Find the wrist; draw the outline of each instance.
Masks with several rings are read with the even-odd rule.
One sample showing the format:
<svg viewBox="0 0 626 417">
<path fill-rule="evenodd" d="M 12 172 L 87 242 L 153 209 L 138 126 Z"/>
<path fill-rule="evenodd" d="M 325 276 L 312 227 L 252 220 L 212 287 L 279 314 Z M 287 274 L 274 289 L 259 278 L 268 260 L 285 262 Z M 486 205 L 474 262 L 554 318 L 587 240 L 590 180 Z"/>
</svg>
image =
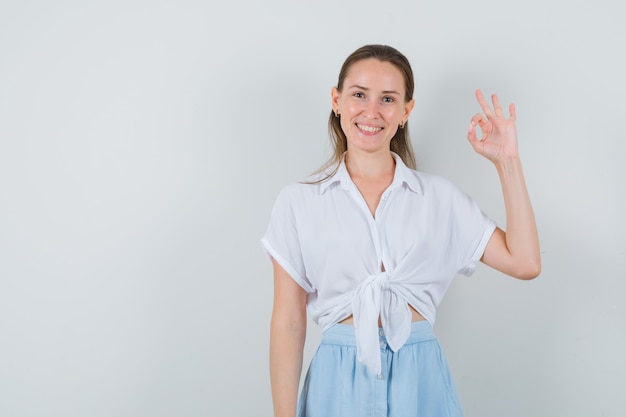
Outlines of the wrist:
<svg viewBox="0 0 626 417">
<path fill-rule="evenodd" d="M 509 170 L 516 167 L 521 167 L 521 160 L 518 154 L 512 155 L 499 158 L 495 160 L 492 160 L 492 162 L 498 170 Z"/>
</svg>

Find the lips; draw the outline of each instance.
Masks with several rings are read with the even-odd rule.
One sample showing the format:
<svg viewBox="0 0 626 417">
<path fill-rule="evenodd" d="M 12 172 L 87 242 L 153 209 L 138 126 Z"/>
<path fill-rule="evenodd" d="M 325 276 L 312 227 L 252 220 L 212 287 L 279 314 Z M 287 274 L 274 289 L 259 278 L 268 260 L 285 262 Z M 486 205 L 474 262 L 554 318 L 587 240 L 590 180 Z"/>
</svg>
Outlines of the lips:
<svg viewBox="0 0 626 417">
<path fill-rule="evenodd" d="M 357 123 L 356 125 L 358 129 L 364 132 L 369 133 L 377 133 L 379 132 L 384 128 L 380 127 L 370 126 L 359 124 Z"/>
</svg>

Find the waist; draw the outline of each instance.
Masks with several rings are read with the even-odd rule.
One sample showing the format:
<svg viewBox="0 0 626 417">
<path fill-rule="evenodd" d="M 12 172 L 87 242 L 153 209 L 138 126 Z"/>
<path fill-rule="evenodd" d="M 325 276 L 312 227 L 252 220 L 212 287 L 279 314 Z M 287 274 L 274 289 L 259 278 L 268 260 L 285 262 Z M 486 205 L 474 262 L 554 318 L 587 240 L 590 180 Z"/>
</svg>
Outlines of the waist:
<svg viewBox="0 0 626 417">
<path fill-rule="evenodd" d="M 334 325 L 327 330 L 323 332 L 322 337 L 321 344 L 326 344 L 348 346 L 352 346 L 356 347 L 356 338 L 353 325 L 349 324 L 343 324 L 339 323 Z M 411 329 L 409 337 L 404 345 L 436 339 L 431 324 L 425 320 L 411 322 Z M 384 331 L 379 327 L 379 335 L 382 341 L 384 339 Z"/>
<path fill-rule="evenodd" d="M 422 321 L 426 319 L 417 311 L 410 305 L 409 304 L 409 308 L 411 312 L 411 321 L 413 322 Z M 350 316 L 343 320 L 338 323 L 343 324 L 347 324 L 351 325 L 354 324 L 353 316 L 351 314 Z M 378 326 L 378 327 L 382 327 L 382 324 L 379 317 Z"/>
</svg>

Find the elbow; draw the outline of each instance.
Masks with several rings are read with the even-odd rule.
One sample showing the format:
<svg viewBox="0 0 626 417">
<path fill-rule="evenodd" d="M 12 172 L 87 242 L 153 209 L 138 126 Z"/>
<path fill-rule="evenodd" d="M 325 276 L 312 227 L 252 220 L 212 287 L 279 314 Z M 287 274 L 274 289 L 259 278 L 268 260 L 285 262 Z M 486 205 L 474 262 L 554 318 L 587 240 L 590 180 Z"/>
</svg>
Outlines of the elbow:
<svg viewBox="0 0 626 417">
<path fill-rule="evenodd" d="M 276 347 L 284 346 L 286 344 L 292 346 L 298 346 L 300 350 L 303 348 L 306 337 L 306 320 L 302 321 L 278 321 L 272 318 L 270 326 L 270 349 L 272 350 Z"/>
<path fill-rule="evenodd" d="M 538 260 L 529 262 L 525 262 L 524 265 L 520 266 L 517 272 L 514 276 L 519 279 L 527 281 L 537 278 L 541 273 L 541 262 L 538 258 Z"/>
<path fill-rule="evenodd" d="M 278 310 L 273 312 L 270 323 L 270 327 L 272 332 L 287 334 L 298 336 L 306 334 L 307 323 L 306 320 L 306 314 L 304 311 L 298 312 Z"/>
<path fill-rule="evenodd" d="M 298 335 L 306 334 L 306 320 L 300 320 L 294 321 L 290 320 L 284 321 L 279 321 L 272 319 L 270 324 L 271 332 L 281 332 L 285 334 Z"/>
</svg>

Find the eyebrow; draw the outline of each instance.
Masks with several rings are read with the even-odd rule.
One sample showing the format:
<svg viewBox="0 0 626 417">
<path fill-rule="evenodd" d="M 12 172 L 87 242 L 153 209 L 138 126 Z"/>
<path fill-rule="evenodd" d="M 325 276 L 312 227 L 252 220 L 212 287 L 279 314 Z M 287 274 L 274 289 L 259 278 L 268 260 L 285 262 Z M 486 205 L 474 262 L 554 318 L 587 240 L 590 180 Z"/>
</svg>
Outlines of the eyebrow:
<svg viewBox="0 0 626 417">
<path fill-rule="evenodd" d="M 369 91 L 369 88 L 361 86 L 355 84 L 347 88 L 350 89 L 354 88 L 366 91 Z M 386 94 L 393 94 L 400 95 L 400 93 L 394 90 L 386 90 L 381 93 Z"/>
</svg>

